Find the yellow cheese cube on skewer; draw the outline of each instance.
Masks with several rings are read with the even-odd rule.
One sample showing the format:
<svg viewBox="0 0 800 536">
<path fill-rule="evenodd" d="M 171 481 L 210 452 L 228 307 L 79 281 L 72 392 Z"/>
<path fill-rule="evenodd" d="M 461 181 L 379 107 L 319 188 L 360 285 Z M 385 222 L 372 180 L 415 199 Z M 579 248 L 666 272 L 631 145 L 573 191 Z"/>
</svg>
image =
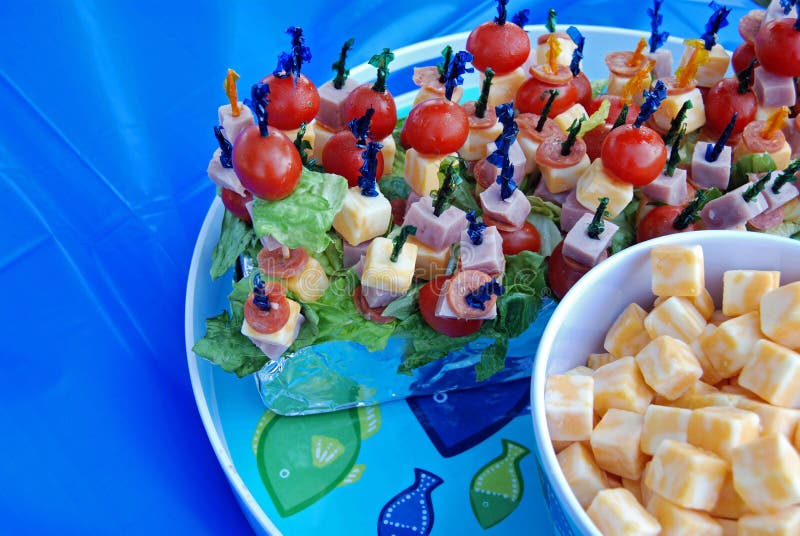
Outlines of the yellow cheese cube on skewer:
<svg viewBox="0 0 800 536">
<path fill-rule="evenodd" d="M 412 148 L 406 152 L 406 157 L 404 171 L 404 176 L 406 181 L 414 192 L 421 196 L 429 196 L 433 190 L 439 190 L 440 184 L 438 174 L 440 166 L 443 160 L 449 156 L 456 156 L 455 152 L 448 155 L 423 155 Z"/>
<path fill-rule="evenodd" d="M 731 461 L 731 453 L 734 448 L 759 438 L 759 418 L 757 414 L 739 408 L 729 407 L 706 407 L 695 409 L 691 414 L 687 431 L 687 439 L 688 443 L 712 452 L 729 462 Z"/>
<path fill-rule="evenodd" d="M 598 492 L 609 487 L 604 471 L 596 464 L 591 450 L 585 444 L 575 442 L 557 454 L 558 461 L 566 479 L 579 502 L 584 509 L 588 507 Z"/>
<path fill-rule="evenodd" d="M 766 514 L 752 514 L 741 517 L 738 522 L 738 536 L 795 536 L 800 534 L 800 506 L 794 506 L 774 513 Z"/>
<path fill-rule="evenodd" d="M 766 293 L 761 299 L 760 310 L 761 329 L 769 338 L 778 343 L 793 349 L 800 349 L 800 281 L 788 284 Z"/>
<path fill-rule="evenodd" d="M 754 311 L 759 309 L 761 299 L 764 294 L 779 287 L 780 271 L 734 270 L 730 270 L 723 273 L 723 294 L 722 313 L 728 316 L 736 316 Z"/>
<path fill-rule="evenodd" d="M 753 347 L 753 357 L 743 368 L 738 380 L 740 385 L 756 394 L 773 405 L 800 409 L 800 354 L 765 339 L 760 339 Z"/>
<path fill-rule="evenodd" d="M 637 412 L 643 414 L 653 398 L 653 392 L 646 383 L 634 358 L 627 356 L 599 368 L 595 372 L 593 376 L 594 382 L 594 411 L 602 417 L 608 409 L 613 408 Z"/>
<path fill-rule="evenodd" d="M 707 322 L 687 298 L 674 296 L 667 299 L 651 311 L 644 320 L 643 324 L 647 332 L 652 339 L 665 335 L 675 338 L 687 344 L 696 339 L 703 332 Z"/>
<path fill-rule="evenodd" d="M 746 504 L 756 512 L 767 512 L 789 507 L 800 502 L 800 456 L 783 434 L 772 434 L 735 448 L 732 453 L 733 461 L 733 480 L 736 491 L 744 500 Z"/>
<path fill-rule="evenodd" d="M 662 534 L 669 535 L 676 535 L 694 536 L 698 535 L 715 536 L 722 536 L 722 527 L 708 513 L 695 511 L 680 507 L 657 495 L 653 495 L 647 505 L 647 510 L 656 517 L 662 529 Z"/>
<path fill-rule="evenodd" d="M 577 441 L 588 440 L 591 435 L 594 422 L 593 417 L 593 392 L 594 380 L 592 376 L 572 375 L 553 375 L 547 378 L 545 389 L 545 410 L 548 427 L 552 440 L 561 441 Z"/>
<path fill-rule="evenodd" d="M 580 103 L 576 103 L 561 113 L 554 117 L 554 120 L 564 133 L 567 133 L 568 128 L 572 125 L 573 121 L 580 120 L 581 118 L 588 119 L 589 115 L 584 107 Z"/>
<path fill-rule="evenodd" d="M 655 391 L 669 400 L 674 400 L 680 396 L 702 376 L 702 368 L 687 344 L 670 336 L 663 335 L 656 338 L 641 350 L 636 356 L 637 363 L 647 384 Z"/>
<path fill-rule="evenodd" d="M 342 207 L 335 216 L 333 222 L 333 228 L 351 245 L 357 245 L 376 237 L 383 235 L 387 230 L 391 222 L 391 205 L 387 198 L 380 193 L 375 197 L 366 196 L 361 194 L 361 189 L 357 186 L 349 189 L 346 193 Z"/>
<path fill-rule="evenodd" d="M 302 272 L 294 277 L 287 279 L 286 283 L 287 289 L 295 293 L 300 300 L 304 302 L 314 302 L 320 299 L 327 289 L 329 285 L 329 280 L 321 264 L 313 257 L 310 256 Z"/>
<path fill-rule="evenodd" d="M 488 98 L 488 106 L 493 108 L 498 105 L 514 101 L 518 90 L 523 83 L 527 80 L 527 74 L 522 68 L 518 68 L 508 73 L 494 76 Z M 485 74 L 480 71 L 479 83 L 480 88 L 485 78 Z"/>
<path fill-rule="evenodd" d="M 672 245 L 653 247 L 650 256 L 652 264 L 652 291 L 657 296 L 673 296 L 694 297 L 702 293 L 705 288 L 704 260 L 702 247 L 697 245 L 684 246 Z"/>
<path fill-rule="evenodd" d="M 752 312 L 731 319 L 724 322 L 712 333 L 701 340 L 700 344 L 712 367 L 724 378 L 729 378 L 739 373 L 746 363 L 750 360 L 755 343 L 764 336 L 760 331 L 759 312 Z"/>
<path fill-rule="evenodd" d="M 603 345 L 606 351 L 617 357 L 634 356 L 652 340 L 642 324 L 647 314 L 637 303 L 632 303 L 618 316 L 607 332 Z"/>
<path fill-rule="evenodd" d="M 594 457 L 600 467 L 609 472 L 624 478 L 637 479 L 641 477 L 647 458 L 640 450 L 640 443 L 643 425 L 643 415 L 623 410 L 609 409 L 592 432 L 590 442 Z"/>
<path fill-rule="evenodd" d="M 362 285 L 398 294 L 404 293 L 409 290 L 413 277 L 418 249 L 416 245 L 407 242 L 402 247 L 396 261 L 391 261 L 391 255 L 394 247 L 393 240 L 382 237 L 377 237 L 369 245 L 365 256 L 364 268 L 361 279 Z"/>
<path fill-rule="evenodd" d="M 639 503 L 631 492 L 624 488 L 603 490 L 599 492 L 586 512 L 602 534 L 608 535 L 631 536 L 655 536 L 660 534 L 661 528 L 657 520 Z"/>
<path fill-rule="evenodd" d="M 605 197 L 609 198 L 607 210 L 611 218 L 616 217 L 630 202 L 633 198 L 633 186 L 629 183 L 623 182 L 604 166 L 601 158 L 596 158 L 579 178 L 576 187 L 576 197 L 579 203 L 591 211 L 595 211 L 599 205 L 599 200 Z"/>
<path fill-rule="evenodd" d="M 678 408 L 656 405 L 650 405 L 645 412 L 643 419 L 643 428 L 640 447 L 645 454 L 654 455 L 662 441 L 669 439 L 686 443 L 689 421 L 692 411 L 684 408 Z"/>
</svg>

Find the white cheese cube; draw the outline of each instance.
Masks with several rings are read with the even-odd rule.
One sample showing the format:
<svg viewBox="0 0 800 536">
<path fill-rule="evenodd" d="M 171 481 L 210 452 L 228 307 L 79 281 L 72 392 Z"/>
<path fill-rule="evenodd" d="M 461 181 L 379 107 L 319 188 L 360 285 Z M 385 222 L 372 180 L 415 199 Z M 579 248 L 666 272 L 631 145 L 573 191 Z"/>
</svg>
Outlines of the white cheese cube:
<svg viewBox="0 0 800 536">
<path fill-rule="evenodd" d="M 593 376 L 594 370 L 586 366 L 576 366 L 563 374 L 570 375 L 574 375 Z"/>
<path fill-rule="evenodd" d="M 702 338 L 700 344 L 712 367 L 724 378 L 729 378 L 739 373 L 744 366 L 751 358 L 754 345 L 763 336 L 759 328 L 759 316 L 757 312 L 752 312 L 741 316 L 733 318 L 722 323 L 710 334 Z"/>
<path fill-rule="evenodd" d="M 645 464 L 648 460 L 644 453 L 639 448 L 642 434 L 643 418 L 641 414 L 623 410 L 609 409 L 591 433 L 590 443 L 596 462 L 602 469 L 619 476 L 631 479 L 640 479 Z"/>
<path fill-rule="evenodd" d="M 631 492 L 624 488 L 618 488 L 604 490 L 599 492 L 587 510 L 589 517 L 602 534 L 607 535 L 632 536 L 655 536 L 660 534 L 661 528 L 657 520 L 639 503 Z"/>
<path fill-rule="evenodd" d="M 740 385 L 756 394 L 773 405 L 792 408 L 800 408 L 800 354 L 765 339 L 760 339 L 753 347 L 753 355 L 751 360 L 745 364 L 738 379 Z"/>
<path fill-rule="evenodd" d="M 763 295 L 779 287 L 780 272 L 776 271 L 742 270 L 730 270 L 723 273 L 723 296 L 722 311 L 725 316 L 736 316 L 758 310 Z"/>
<path fill-rule="evenodd" d="M 590 438 L 593 426 L 593 391 L 594 381 L 591 376 L 573 375 L 551 375 L 546 379 L 545 394 L 545 411 L 549 430 L 552 440 L 561 441 L 582 441 Z"/>
<path fill-rule="evenodd" d="M 702 247 L 698 245 L 688 246 L 661 246 L 652 248 L 651 252 L 652 274 L 652 292 L 658 296 L 676 296 L 691 297 L 700 295 L 705 289 L 704 266 L 704 260 Z"/>
<path fill-rule="evenodd" d="M 391 222 L 391 205 L 387 198 L 379 192 L 377 197 L 362 196 L 360 187 L 356 186 L 347 191 L 341 210 L 334 216 L 333 227 L 349 244 L 354 246 L 371 239 L 383 235 L 387 231 Z"/>
<path fill-rule="evenodd" d="M 687 433 L 687 442 L 695 446 L 711 451 L 727 461 L 731 462 L 731 453 L 734 448 L 759 438 L 759 419 L 757 414 L 739 408 L 729 407 L 706 407 L 693 410 L 689 422 Z"/>
<path fill-rule="evenodd" d="M 700 129 L 706 122 L 706 118 L 702 94 L 698 87 L 686 92 L 669 96 L 663 100 L 661 104 L 651 118 L 657 130 L 663 134 L 669 130 L 672 119 L 676 116 L 685 101 L 690 101 L 693 107 L 686 112 L 686 130 L 687 134 Z"/>
<path fill-rule="evenodd" d="M 594 380 L 594 411 L 602 417 L 608 409 L 613 408 L 631 411 L 643 414 L 652 400 L 653 392 L 646 383 L 634 358 L 630 356 L 626 356 L 596 369 L 593 376 Z"/>
<path fill-rule="evenodd" d="M 760 436 L 762 437 L 774 434 L 782 434 L 790 440 L 800 420 L 800 410 L 779 407 L 763 402 L 739 396 L 736 400 L 735 406 L 757 414 L 760 420 Z"/>
<path fill-rule="evenodd" d="M 704 331 L 707 322 L 687 298 L 674 296 L 667 299 L 652 310 L 643 321 L 644 328 L 652 339 L 665 335 L 675 338 L 687 344 L 697 338 Z"/>
<path fill-rule="evenodd" d="M 508 73 L 494 76 L 488 98 L 488 106 L 493 108 L 498 105 L 514 101 L 518 90 L 527 79 L 527 74 L 522 68 L 518 68 Z M 481 87 L 485 78 L 484 72 L 481 72 L 479 78 L 479 87 Z"/>
<path fill-rule="evenodd" d="M 585 444 L 575 442 L 557 454 L 558 462 L 571 489 L 583 508 L 588 508 L 598 492 L 608 487 L 608 482 L 604 472 L 597 464 L 590 449 Z"/>
<path fill-rule="evenodd" d="M 378 237 L 371 242 L 367 250 L 361 281 L 362 285 L 398 294 L 406 293 L 410 287 L 413 277 L 418 249 L 416 245 L 406 242 L 403 246 L 395 262 L 390 259 L 393 249 L 393 241 L 387 238 Z"/>
<path fill-rule="evenodd" d="M 396 153 L 396 143 L 393 136 L 391 134 L 379 141 L 382 145 L 381 152 L 384 162 L 384 168 L 382 177 L 393 175 L 392 174 Z"/>
<path fill-rule="evenodd" d="M 633 198 L 633 185 L 620 180 L 602 164 L 602 158 L 596 158 L 579 178 L 576 187 L 576 198 L 579 203 L 593 212 L 598 208 L 601 198 L 605 197 L 609 199 L 607 210 L 612 218 L 617 216 L 630 202 Z"/>
<path fill-rule="evenodd" d="M 663 335 L 657 337 L 642 349 L 636 356 L 637 363 L 647 384 L 655 391 L 669 400 L 674 400 L 680 396 L 700 378 L 703 370 L 687 344 L 670 336 Z"/>
<path fill-rule="evenodd" d="M 794 536 L 800 534 L 800 506 L 794 506 L 769 514 L 752 514 L 741 517 L 738 522 L 738 536 Z"/>
<path fill-rule="evenodd" d="M 733 484 L 733 475 L 732 470 L 729 470 L 721 487 L 718 500 L 715 506 L 709 512 L 713 517 L 722 518 L 737 519 L 751 511 L 736 491 Z"/>
<path fill-rule="evenodd" d="M 647 314 L 643 308 L 635 303 L 631 303 L 615 320 L 609 329 L 604 340 L 604 348 L 610 353 L 617 357 L 634 356 L 651 341 L 650 337 L 644 327 L 644 320 Z"/>
<path fill-rule="evenodd" d="M 496 122 L 488 128 L 470 128 L 466 142 L 462 146 L 458 151 L 459 155 L 464 159 L 468 161 L 476 161 L 487 157 L 490 153 L 489 144 L 493 143 L 502 132 L 503 128 L 502 123 Z"/>
<path fill-rule="evenodd" d="M 760 325 L 762 330 L 769 338 L 778 343 L 793 349 L 800 349 L 800 280 L 768 292 L 762 298 L 760 304 Z"/>
<path fill-rule="evenodd" d="M 654 455 L 663 440 L 670 439 L 681 442 L 686 442 L 689 419 L 692 413 L 689 409 L 671 407 L 656 405 L 650 405 L 645 412 L 643 420 L 643 429 L 640 448 L 645 454 Z"/>
<path fill-rule="evenodd" d="M 556 33 L 556 39 L 560 47 L 560 51 L 556 58 L 556 63 L 560 66 L 569 67 L 571 63 L 573 53 L 577 46 L 568 35 Z M 548 36 L 542 35 L 535 48 L 535 52 L 536 64 L 549 64 L 549 52 L 550 48 L 547 39 Z"/>
<path fill-rule="evenodd" d="M 602 366 L 617 360 L 619 358 L 610 353 L 590 353 L 587 359 L 587 367 L 593 370 L 596 370 Z"/>
<path fill-rule="evenodd" d="M 772 434 L 735 448 L 732 453 L 733 480 L 736 491 L 753 511 L 761 513 L 787 508 L 800 502 L 800 456 L 783 434 Z"/>
<path fill-rule="evenodd" d="M 647 510 L 655 516 L 661 526 L 661 535 L 682 536 L 722 536 L 722 527 L 711 516 L 704 512 L 695 511 L 680 507 L 657 495 L 653 495 L 647 505 Z"/>
</svg>

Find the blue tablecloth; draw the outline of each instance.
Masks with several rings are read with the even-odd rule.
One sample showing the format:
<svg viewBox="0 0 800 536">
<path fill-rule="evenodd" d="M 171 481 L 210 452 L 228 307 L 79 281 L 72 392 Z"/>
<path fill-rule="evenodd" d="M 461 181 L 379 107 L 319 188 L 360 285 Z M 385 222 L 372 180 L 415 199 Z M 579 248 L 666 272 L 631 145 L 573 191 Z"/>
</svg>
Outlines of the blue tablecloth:
<svg viewBox="0 0 800 536">
<path fill-rule="evenodd" d="M 344 38 L 358 39 L 350 61 L 358 64 L 383 47 L 395 48 L 439 35 L 467 30 L 494 15 L 493 3 L 424 1 L 340 3 L 316 0 L 293 4 L 282 2 L 143 2 L 42 1 L 4 3 L 0 9 L 0 222 L 0 287 L 3 296 L 0 407 L 2 461 L 0 467 L 0 532 L 42 534 L 239 534 L 249 530 L 207 440 L 191 393 L 183 340 L 183 308 L 186 277 L 195 237 L 215 191 L 204 171 L 215 142 L 210 131 L 224 97 L 221 86 L 226 67 L 238 69 L 245 87 L 273 69 L 278 52 L 287 48 L 286 26 L 302 25 L 315 57 L 305 71 L 318 84 L 330 77 L 330 65 Z M 648 29 L 645 3 L 608 0 L 578 1 L 556 6 L 560 21 Z M 667 0 L 663 9 L 665 28 L 675 35 L 698 36 L 710 12 L 705 1 Z M 735 0 L 731 24 L 720 33 L 721 43 L 731 49 L 737 44 L 736 20 L 755 4 Z M 511 2 L 509 12 L 531 7 L 533 24 L 544 22 L 548 4 Z"/>
</svg>

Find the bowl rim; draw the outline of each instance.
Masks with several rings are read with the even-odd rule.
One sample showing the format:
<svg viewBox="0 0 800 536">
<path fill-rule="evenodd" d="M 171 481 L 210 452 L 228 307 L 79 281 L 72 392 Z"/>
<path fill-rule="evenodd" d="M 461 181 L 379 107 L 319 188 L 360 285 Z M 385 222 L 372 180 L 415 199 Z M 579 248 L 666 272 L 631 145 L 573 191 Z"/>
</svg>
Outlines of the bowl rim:
<svg viewBox="0 0 800 536">
<path fill-rule="evenodd" d="M 785 237 L 763 233 L 733 230 L 703 230 L 668 235 L 634 245 L 614 255 L 591 270 L 575 284 L 559 303 L 550 320 L 544 329 L 534 361 L 531 379 L 531 410 L 535 439 L 544 475 L 553 487 L 557 500 L 561 498 L 566 500 L 562 503 L 568 516 L 580 530 L 587 534 L 602 536 L 578 501 L 564 477 L 551 442 L 544 409 L 544 390 L 550 353 L 564 320 L 576 306 L 589 288 L 601 283 L 606 274 L 616 269 L 617 266 L 658 246 L 665 245 L 677 245 L 702 244 L 718 240 L 737 240 L 745 248 L 750 241 L 772 242 L 776 247 L 793 248 L 800 252 L 800 241 Z"/>
</svg>

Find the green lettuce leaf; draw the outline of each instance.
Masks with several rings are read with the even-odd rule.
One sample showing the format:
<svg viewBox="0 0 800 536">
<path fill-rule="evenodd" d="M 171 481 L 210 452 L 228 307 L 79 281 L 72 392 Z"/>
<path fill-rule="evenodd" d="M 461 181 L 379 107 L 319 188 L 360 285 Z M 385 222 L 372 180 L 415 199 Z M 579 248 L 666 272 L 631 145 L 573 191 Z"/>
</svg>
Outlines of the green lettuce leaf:
<svg viewBox="0 0 800 536">
<path fill-rule="evenodd" d="M 482 210 L 475 198 L 474 193 L 474 186 L 475 185 L 466 180 L 462 180 L 454 189 L 451 200 L 451 204 L 467 212 L 474 210 L 477 215 L 482 214 Z"/>
<path fill-rule="evenodd" d="M 221 226 L 219 239 L 212 252 L 210 273 L 212 280 L 218 279 L 234 266 L 239 256 L 258 242 L 252 227 L 231 214 L 228 210 L 225 210 Z"/>
<path fill-rule="evenodd" d="M 481 331 L 465 337 L 452 337 L 436 332 L 425 322 L 419 313 L 408 317 L 397 326 L 396 335 L 406 336 L 407 344 L 403 361 L 398 368 L 398 373 L 410 374 L 412 370 L 421 367 L 444 357 L 451 352 L 460 349 L 467 344 L 479 338 Z"/>
<path fill-rule="evenodd" d="M 615 254 L 636 243 L 636 228 L 635 224 L 636 216 L 640 201 L 634 198 L 617 216 L 610 221 L 620 227 L 613 237 L 610 248 L 611 254 Z"/>
<path fill-rule="evenodd" d="M 776 165 L 773 159 L 767 152 L 763 153 L 748 154 L 742 157 L 732 166 L 731 173 L 731 177 L 728 188 L 728 192 L 748 183 L 747 173 L 763 173 L 776 170 Z"/>
<path fill-rule="evenodd" d="M 561 207 L 553 203 L 546 201 L 539 197 L 534 195 L 529 195 L 527 198 L 531 205 L 531 214 L 541 214 L 549 219 L 558 226 L 560 225 Z"/>
<path fill-rule="evenodd" d="M 797 239 L 800 234 L 800 223 L 796 222 L 791 222 L 785 221 L 773 228 L 765 231 L 768 234 L 770 234 Z"/>
<path fill-rule="evenodd" d="M 419 296 L 419 292 L 423 284 L 417 284 L 410 289 L 407 293 L 397 298 L 387 305 L 383 313 L 384 316 L 392 316 L 402 321 L 412 315 L 419 313 L 419 306 L 418 302 Z"/>
<path fill-rule="evenodd" d="M 681 164 L 690 165 L 694 152 L 695 146 L 698 140 L 700 130 L 698 130 L 688 134 L 684 137 L 679 151 L 680 161 Z"/>
<path fill-rule="evenodd" d="M 592 94 L 592 98 L 595 98 L 600 95 L 605 93 L 608 85 L 608 79 L 598 79 L 591 82 Z"/>
<path fill-rule="evenodd" d="M 514 338 L 522 334 L 536 318 L 541 305 L 542 298 L 546 292 L 546 268 L 545 259 L 542 255 L 528 251 L 524 251 L 516 255 L 506 256 L 506 271 L 503 281 L 505 293 L 497 298 L 497 317 L 494 322 L 493 330 L 506 338 Z"/>
<path fill-rule="evenodd" d="M 495 374 L 503 370 L 505 365 L 505 360 L 508 347 L 508 338 L 495 336 L 492 344 L 486 347 L 481 354 L 481 360 L 475 367 L 477 381 L 482 381 L 490 378 Z"/>
<path fill-rule="evenodd" d="M 410 192 L 410 186 L 402 175 L 398 176 L 390 176 L 382 178 L 379 183 L 379 187 L 382 194 L 390 201 L 400 198 L 401 199 L 407 199 Z"/>
<path fill-rule="evenodd" d="M 540 253 L 545 256 L 549 256 L 555 248 L 562 240 L 562 235 L 560 229 L 552 220 L 541 214 L 537 213 L 530 213 L 526 220 L 533 225 L 539 233 L 541 241 Z"/>
<path fill-rule="evenodd" d="M 227 310 L 219 315 L 206 320 L 206 335 L 196 343 L 192 349 L 196 354 L 220 366 L 223 370 L 237 374 L 237 376 L 242 377 L 257 371 L 267 362 L 268 358 L 251 341 L 241 334 L 239 330 L 233 324 Z"/>
<path fill-rule="evenodd" d="M 276 201 L 268 201 L 256 198 L 253 205 L 254 229 L 258 237 L 271 235 L 280 242 L 291 248 L 303 247 L 310 253 L 320 253 L 326 249 L 331 241 L 328 232 L 331 228 L 334 216 L 341 209 L 347 189 L 347 181 L 339 175 L 315 172 L 304 168 L 301 179 L 293 193 L 283 199 Z"/>
<path fill-rule="evenodd" d="M 341 271 L 343 267 L 343 244 L 342 239 L 335 231 L 330 231 L 328 234 L 330 242 L 326 249 L 322 253 L 313 255 L 321 264 L 325 272 L 329 277 Z"/>
<path fill-rule="evenodd" d="M 404 176 L 404 171 L 406 155 L 406 151 L 402 146 L 400 142 L 400 134 L 406 118 L 400 118 L 397 123 L 392 135 L 394 139 L 396 147 L 395 157 L 391 175 L 402 177 Z M 383 178 L 381 181 L 381 190 L 382 188 L 382 184 Z"/>
</svg>

